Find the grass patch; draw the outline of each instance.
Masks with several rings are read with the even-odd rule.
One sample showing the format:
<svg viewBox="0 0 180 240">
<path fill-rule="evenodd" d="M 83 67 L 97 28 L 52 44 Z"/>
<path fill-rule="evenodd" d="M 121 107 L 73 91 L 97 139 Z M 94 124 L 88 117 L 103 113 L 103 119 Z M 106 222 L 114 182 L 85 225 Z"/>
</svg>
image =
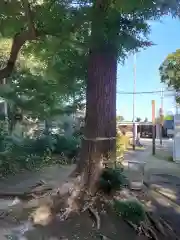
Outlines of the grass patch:
<svg viewBox="0 0 180 240">
<path fill-rule="evenodd" d="M 146 150 L 145 149 L 145 147 L 144 146 L 140 147 L 141 146 L 135 146 L 135 150 L 142 151 Z M 127 150 L 132 150 L 133 148 L 133 146 L 129 146 Z"/>
<path fill-rule="evenodd" d="M 174 162 L 173 156 L 168 156 L 167 159 L 169 162 Z"/>
<path fill-rule="evenodd" d="M 154 157 L 158 159 L 159 160 L 164 160 L 170 162 L 174 162 L 173 156 L 168 154 L 169 153 L 165 154 L 167 153 L 163 153 L 157 152 Z"/>
</svg>

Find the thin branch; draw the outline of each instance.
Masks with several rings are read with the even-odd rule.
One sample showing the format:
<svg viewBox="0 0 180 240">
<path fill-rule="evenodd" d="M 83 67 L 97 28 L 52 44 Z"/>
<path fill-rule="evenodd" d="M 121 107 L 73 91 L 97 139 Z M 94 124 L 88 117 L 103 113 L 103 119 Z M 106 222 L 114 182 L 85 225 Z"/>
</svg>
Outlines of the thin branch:
<svg viewBox="0 0 180 240">
<path fill-rule="evenodd" d="M 26 17 L 28 22 L 28 26 L 29 30 L 31 30 L 34 35 L 35 38 L 36 36 L 36 30 L 33 22 L 33 18 L 31 9 L 30 4 L 28 1 L 29 0 L 22 0 L 22 4 L 24 8 L 25 14 Z"/>
</svg>

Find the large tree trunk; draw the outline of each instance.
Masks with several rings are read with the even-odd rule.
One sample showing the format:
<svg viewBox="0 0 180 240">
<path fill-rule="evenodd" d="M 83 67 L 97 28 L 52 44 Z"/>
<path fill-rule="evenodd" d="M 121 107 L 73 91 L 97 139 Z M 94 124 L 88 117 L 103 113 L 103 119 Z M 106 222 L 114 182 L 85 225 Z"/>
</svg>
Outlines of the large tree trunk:
<svg viewBox="0 0 180 240">
<path fill-rule="evenodd" d="M 108 31 L 112 32 L 112 28 L 107 25 L 109 3 L 103 0 L 95 0 L 92 9 L 91 40 L 91 45 L 89 54 L 88 71 L 86 101 L 86 116 L 84 132 L 84 137 L 82 140 L 82 146 L 80 158 L 76 171 L 81 174 L 83 173 L 86 190 L 94 192 L 96 184 L 102 169 L 102 161 L 112 162 L 115 161 L 116 153 L 116 84 L 117 62 L 117 50 L 111 39 L 112 35 Z M 118 32 L 114 31 L 114 40 L 116 37 Z M 108 36 L 110 39 L 107 40 Z"/>
<path fill-rule="evenodd" d="M 82 140 L 82 144 L 81 157 L 77 169 L 80 172 L 86 171 L 85 172 L 86 179 L 85 182 L 88 186 L 90 192 L 100 174 L 100 168 L 102 160 L 109 161 L 115 161 L 116 143 L 115 136 L 116 138 L 116 82 L 117 60 L 116 55 L 108 51 L 99 51 L 99 52 L 92 50 L 89 55 L 88 76 L 87 87 L 87 91 L 86 120 L 84 132 L 84 139 Z"/>
</svg>

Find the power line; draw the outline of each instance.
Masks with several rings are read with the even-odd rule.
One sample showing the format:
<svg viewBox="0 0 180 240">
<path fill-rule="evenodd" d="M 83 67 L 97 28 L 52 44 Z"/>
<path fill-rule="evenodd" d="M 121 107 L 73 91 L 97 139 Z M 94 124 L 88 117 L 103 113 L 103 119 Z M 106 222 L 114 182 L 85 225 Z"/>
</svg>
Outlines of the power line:
<svg viewBox="0 0 180 240">
<path fill-rule="evenodd" d="M 148 91 L 134 92 L 136 93 L 132 92 L 118 91 L 117 90 L 117 94 L 126 94 L 124 95 L 129 94 L 152 94 L 161 93 L 162 91 L 163 90 L 159 90 L 157 91 Z M 166 93 L 172 92 L 173 94 L 174 90 L 167 90 L 163 92 L 165 93 L 168 92 Z"/>
</svg>

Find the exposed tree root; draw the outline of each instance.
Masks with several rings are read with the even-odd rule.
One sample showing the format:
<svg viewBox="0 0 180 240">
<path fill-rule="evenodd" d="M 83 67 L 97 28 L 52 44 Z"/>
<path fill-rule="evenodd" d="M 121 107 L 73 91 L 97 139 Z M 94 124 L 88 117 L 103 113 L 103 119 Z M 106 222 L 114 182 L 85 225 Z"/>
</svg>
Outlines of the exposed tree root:
<svg viewBox="0 0 180 240">
<path fill-rule="evenodd" d="M 96 227 L 98 231 L 100 228 L 100 217 L 97 211 L 91 207 L 89 207 L 88 210 L 95 220 L 96 224 Z"/>
<path fill-rule="evenodd" d="M 146 223 L 142 222 L 139 227 L 138 225 L 132 223 L 131 221 L 125 220 L 128 224 L 130 226 L 134 229 L 135 233 L 136 231 L 138 235 L 143 235 L 147 237 L 148 239 L 159 240 L 155 232 L 155 230 L 153 230 L 153 227 L 149 226 L 147 222 Z"/>
<path fill-rule="evenodd" d="M 154 240 L 159 240 L 159 239 L 156 234 L 154 230 L 150 227 L 147 229 L 150 234 L 151 239 Z"/>
<path fill-rule="evenodd" d="M 130 221 L 124 219 L 125 222 L 136 231 L 138 230 L 138 226 L 134 224 Z"/>
<path fill-rule="evenodd" d="M 151 215 L 153 214 L 147 211 L 146 214 L 147 217 L 150 222 L 155 229 L 163 235 L 166 236 L 168 235 L 166 234 L 164 228 L 161 223 L 161 222 L 157 220 L 155 216 Z"/>
<path fill-rule="evenodd" d="M 169 224 L 163 219 L 160 217 L 159 219 L 162 225 L 163 227 L 164 225 L 164 227 L 171 235 L 175 237 L 176 240 L 180 240 L 180 239 Z"/>
<path fill-rule="evenodd" d="M 101 240 L 112 240 L 106 236 L 101 234 L 100 237 Z"/>
</svg>

